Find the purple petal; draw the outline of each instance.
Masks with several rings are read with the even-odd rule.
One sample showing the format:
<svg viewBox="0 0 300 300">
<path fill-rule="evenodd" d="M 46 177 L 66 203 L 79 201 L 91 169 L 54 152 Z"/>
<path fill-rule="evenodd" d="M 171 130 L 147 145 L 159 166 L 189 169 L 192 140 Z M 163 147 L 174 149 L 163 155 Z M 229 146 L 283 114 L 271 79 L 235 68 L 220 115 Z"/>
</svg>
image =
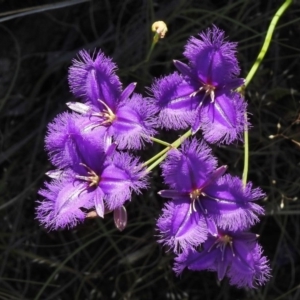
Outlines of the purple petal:
<svg viewBox="0 0 300 300">
<path fill-rule="evenodd" d="M 37 208 L 37 217 L 42 224 L 50 230 L 64 228 L 70 228 L 76 226 L 79 222 L 83 222 L 85 218 L 85 214 L 82 210 L 82 208 L 89 209 L 93 206 L 92 193 L 83 192 L 84 186 L 81 184 L 65 181 L 55 181 L 50 184 L 46 183 L 46 189 L 40 190 L 38 193 L 46 198 L 41 202 Z"/>
<path fill-rule="evenodd" d="M 231 268 L 228 274 L 229 279 L 230 277 L 230 284 L 235 285 L 239 287 L 245 287 L 254 288 L 265 283 L 270 277 L 270 269 L 267 258 L 262 255 L 262 250 L 260 245 L 256 244 L 254 249 L 247 249 L 245 246 L 244 249 L 240 249 L 241 245 L 239 245 L 239 252 L 237 257 L 233 260 Z"/>
<path fill-rule="evenodd" d="M 228 260 L 223 260 L 225 261 L 219 260 L 218 259 L 217 268 L 218 280 L 221 281 L 225 276 L 229 266 L 229 264 Z"/>
<path fill-rule="evenodd" d="M 76 114 L 63 113 L 55 118 L 53 122 L 48 125 L 48 132 L 45 140 L 46 148 L 49 152 L 50 160 L 56 167 L 61 168 L 73 167 L 74 165 L 84 161 L 83 160 L 89 156 L 92 152 L 98 155 L 104 151 L 103 147 L 104 147 L 102 139 L 105 134 L 105 128 L 101 128 L 99 127 L 89 131 L 87 128 L 90 121 L 88 117 L 84 117 Z"/>
<path fill-rule="evenodd" d="M 95 208 L 97 213 L 99 217 L 103 218 L 104 217 L 105 209 L 103 200 L 103 196 L 104 196 L 101 190 L 102 189 L 96 188 L 94 192 L 94 198 Z"/>
<path fill-rule="evenodd" d="M 120 102 L 126 101 L 130 96 L 133 92 L 136 87 L 137 83 L 132 83 L 128 85 L 123 91 L 120 97 Z"/>
<path fill-rule="evenodd" d="M 51 170 L 45 173 L 45 175 L 46 175 L 52 179 L 60 180 L 64 178 L 64 176 L 65 172 L 61 170 Z"/>
<path fill-rule="evenodd" d="M 166 198 L 173 199 L 178 198 L 182 198 L 187 196 L 187 193 L 185 192 L 181 192 L 174 190 L 161 190 L 163 191 L 159 191 L 158 193 L 161 197 Z"/>
<path fill-rule="evenodd" d="M 208 186 L 212 183 L 216 181 L 222 176 L 223 176 L 226 171 L 227 171 L 228 167 L 225 165 L 222 166 L 218 168 L 210 174 L 208 178 L 201 186 L 202 190 L 203 189 Z"/>
<path fill-rule="evenodd" d="M 216 270 L 216 265 L 215 263 L 219 254 L 216 250 L 211 251 L 207 251 L 213 243 L 213 242 L 214 241 L 209 238 L 205 243 L 206 247 L 203 251 L 199 253 L 191 249 L 189 249 L 178 255 L 175 259 L 175 264 L 173 269 L 176 273 L 178 275 L 182 272 L 185 267 L 186 267 L 190 270 L 198 271 L 205 270 Z"/>
<path fill-rule="evenodd" d="M 112 158 L 112 162 L 106 165 L 103 169 L 101 173 L 101 178 L 99 186 L 105 195 L 104 199 L 107 207 L 110 209 L 114 209 L 123 205 L 125 201 L 130 200 L 131 195 L 132 191 L 139 193 L 141 189 L 147 186 L 146 182 L 147 178 L 145 170 L 141 164 L 139 163 L 138 159 L 126 153 L 118 153 L 116 152 Z"/>
<path fill-rule="evenodd" d="M 117 144 L 119 149 L 140 149 L 143 145 L 145 141 L 150 142 L 150 138 L 157 132 L 153 129 L 156 125 L 156 119 L 154 115 L 156 111 L 156 108 L 153 103 L 144 98 L 138 94 L 134 94 L 130 99 L 126 99 L 126 101 L 120 102 L 116 112 L 116 118 L 109 128 L 108 132 L 114 139 Z"/>
<path fill-rule="evenodd" d="M 233 177 L 230 175 L 225 175 L 218 180 L 216 184 L 213 184 L 204 189 L 205 195 L 210 195 L 201 199 L 204 206 L 214 219 L 220 228 L 231 230 L 233 231 L 246 229 L 259 221 L 258 215 L 262 215 L 264 212 L 263 208 L 253 202 L 263 197 L 264 195 L 260 189 L 252 189 L 252 184 L 248 183 L 244 188 L 242 181 L 237 177 Z"/>
<path fill-rule="evenodd" d="M 163 175 L 165 183 L 169 185 L 173 189 L 189 192 L 196 188 L 200 188 L 207 179 L 208 175 L 216 168 L 216 159 L 212 156 L 211 151 L 204 142 L 199 142 L 195 139 L 191 139 L 190 141 L 185 141 L 181 147 L 180 151 L 174 150 L 169 151 L 167 159 L 162 165 Z"/>
<path fill-rule="evenodd" d="M 107 156 L 111 156 L 115 153 L 117 146 L 115 143 L 107 143 L 106 146 L 107 146 L 105 150 L 106 150 L 106 154 Z"/>
<path fill-rule="evenodd" d="M 198 108 L 196 111 L 196 116 L 191 128 L 192 134 L 193 135 L 197 133 L 201 127 L 202 123 L 201 122 L 201 108 Z"/>
<path fill-rule="evenodd" d="M 213 143 L 223 143 L 228 144 L 237 139 L 241 139 L 242 134 L 246 124 L 245 119 L 246 107 L 247 105 L 243 98 L 237 93 L 227 94 L 217 95 L 214 102 L 202 107 L 201 114 L 201 127 L 203 130 L 204 137 L 208 142 Z"/>
<path fill-rule="evenodd" d="M 205 216 L 205 219 L 207 227 L 208 233 L 212 235 L 212 236 L 216 236 L 218 235 L 218 231 L 215 221 L 209 216 Z"/>
<path fill-rule="evenodd" d="M 234 90 L 241 86 L 245 84 L 246 80 L 242 78 L 234 78 L 230 80 L 226 83 L 226 89 L 229 90 Z"/>
<path fill-rule="evenodd" d="M 160 233 L 161 239 L 158 241 L 170 247 L 176 253 L 182 249 L 183 251 L 187 248 L 192 246 L 196 246 L 206 240 L 207 235 L 207 231 L 205 222 L 202 216 L 201 216 L 196 212 L 192 211 L 189 199 L 177 199 L 176 201 L 168 202 L 163 210 L 163 213 L 160 217 L 157 222 L 157 226 Z"/>
<path fill-rule="evenodd" d="M 173 62 L 178 71 L 182 73 L 182 75 L 190 77 L 191 75 L 191 70 L 189 66 L 177 60 L 173 60 Z"/>
<path fill-rule="evenodd" d="M 82 142 L 83 139 L 81 134 L 80 127 L 76 125 L 79 121 L 79 116 L 74 114 L 64 113 L 57 116 L 52 123 L 49 123 L 48 127 L 48 131 L 45 140 L 46 148 L 49 152 L 50 160 L 54 165 L 60 168 L 67 167 L 71 165 L 75 162 L 79 160 L 78 147 Z"/>
<path fill-rule="evenodd" d="M 159 113 L 158 121 L 160 126 L 169 129 L 179 129 L 186 128 L 192 124 L 195 118 L 195 114 L 194 110 L 197 106 L 198 97 L 189 97 L 193 92 L 199 88 L 192 86 L 187 82 L 176 72 L 172 74 L 160 79 L 156 80 L 151 89 L 155 98 L 157 102 L 157 106 Z"/>
<path fill-rule="evenodd" d="M 91 107 L 88 105 L 78 102 L 69 102 L 65 104 L 69 107 L 67 108 L 69 108 L 74 111 L 81 114 L 87 114 L 91 112 Z"/>
<path fill-rule="evenodd" d="M 197 77 L 204 83 L 210 84 L 214 86 L 223 86 L 235 76 L 239 75 L 240 71 L 237 60 L 235 55 L 237 43 L 225 42 L 224 37 L 224 32 L 215 26 L 200 34 L 200 39 L 193 37 L 187 43 L 184 54 L 189 60 L 197 73 Z"/>
<path fill-rule="evenodd" d="M 97 106 L 99 104 L 98 100 L 104 101 L 110 108 L 114 108 L 121 93 L 121 84 L 118 77 L 115 73 L 116 65 L 100 51 L 91 57 L 89 53 L 84 50 L 79 52 L 79 60 L 74 59 L 72 65 L 69 70 L 69 84 L 72 91 L 77 97 L 83 97 L 84 101 L 90 102 Z"/>
</svg>

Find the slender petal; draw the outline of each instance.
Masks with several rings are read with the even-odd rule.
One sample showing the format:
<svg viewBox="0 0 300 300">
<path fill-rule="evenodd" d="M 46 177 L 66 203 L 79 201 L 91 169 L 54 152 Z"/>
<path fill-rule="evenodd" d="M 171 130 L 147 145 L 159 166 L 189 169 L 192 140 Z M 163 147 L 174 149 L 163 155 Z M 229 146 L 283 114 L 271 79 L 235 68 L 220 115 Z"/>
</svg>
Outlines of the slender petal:
<svg viewBox="0 0 300 300">
<path fill-rule="evenodd" d="M 94 202 L 96 211 L 98 216 L 102 218 L 104 217 L 105 212 L 105 208 L 103 198 L 103 193 L 101 189 L 95 189 L 94 194 Z"/>
<path fill-rule="evenodd" d="M 130 84 L 125 88 L 120 96 L 120 102 L 126 101 L 130 96 L 133 92 L 136 87 L 136 84 L 138 83 L 132 83 Z"/>
</svg>

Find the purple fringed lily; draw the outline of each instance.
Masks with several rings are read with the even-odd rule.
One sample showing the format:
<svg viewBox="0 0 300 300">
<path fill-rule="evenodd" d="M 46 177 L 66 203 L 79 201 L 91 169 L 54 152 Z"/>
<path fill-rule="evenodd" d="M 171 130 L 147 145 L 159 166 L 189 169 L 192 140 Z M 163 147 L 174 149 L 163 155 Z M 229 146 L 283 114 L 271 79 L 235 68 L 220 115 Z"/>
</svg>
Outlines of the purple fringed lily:
<svg viewBox="0 0 300 300">
<path fill-rule="evenodd" d="M 39 191 L 40 195 L 44 196 L 44 200 L 40 202 L 37 208 L 37 217 L 42 224 L 51 229 L 55 229 L 75 226 L 78 222 L 83 221 L 85 216 L 84 211 L 94 209 L 100 217 L 104 217 L 105 209 L 114 210 L 122 207 L 125 201 L 130 199 L 132 191 L 138 192 L 146 186 L 145 177 L 145 171 L 135 158 L 126 153 L 115 153 L 111 156 L 107 156 L 103 152 L 98 155 L 91 155 L 91 150 L 82 162 L 74 165 L 71 169 L 66 170 L 63 177 L 57 178 L 50 183 L 46 183 L 46 188 Z M 119 216 L 118 219 L 124 223 L 124 218 Z M 120 224 L 120 228 L 125 225 Z"/>
<path fill-rule="evenodd" d="M 242 230 L 249 227 L 258 221 L 257 215 L 263 214 L 263 208 L 252 202 L 264 196 L 260 189 L 253 189 L 250 182 L 244 187 L 240 179 L 229 175 L 223 175 L 228 167 L 223 166 L 216 169 L 216 160 L 211 154 L 210 149 L 203 143 L 198 143 L 196 139 L 184 142 L 180 151 L 176 150 L 171 150 L 166 161 L 162 164 L 163 175 L 165 183 L 169 185 L 171 189 L 158 192 L 162 197 L 172 199 L 172 201 L 167 203 L 162 214 L 156 223 L 161 237 L 160 241 L 172 248 L 177 252 L 179 247 L 183 250 L 191 246 L 195 246 L 200 243 L 206 240 L 208 232 L 213 235 L 217 235 L 217 226 L 229 230 Z"/>
<path fill-rule="evenodd" d="M 81 51 L 79 54 L 79 60 L 74 60 L 69 72 L 69 84 L 74 95 L 83 99 L 84 103 L 75 102 L 67 103 L 68 107 L 76 112 L 88 117 L 90 121 L 89 128 L 105 127 L 107 136 L 112 137 L 117 144 L 119 149 L 138 149 L 142 147 L 144 141 L 150 142 L 150 137 L 155 134 L 154 128 L 156 121 L 154 117 L 156 109 L 153 103 L 148 99 L 143 98 L 141 95 L 133 93 L 137 83 L 130 83 L 123 91 L 118 77 L 115 73 L 116 65 L 101 52 L 98 52 L 93 59 L 87 51 Z"/>
<path fill-rule="evenodd" d="M 193 37 L 189 40 L 185 48 L 184 55 L 189 61 L 189 66 L 179 61 L 174 61 L 175 66 L 180 73 L 176 72 L 163 78 L 156 80 L 151 89 L 155 98 L 159 112 L 159 116 L 158 121 L 160 126 L 169 129 L 176 129 L 186 128 L 192 125 L 192 132 L 195 133 L 201 128 L 203 130 L 204 138 L 211 143 L 224 143 L 228 144 L 235 140 L 240 138 L 245 125 L 245 121 L 246 103 L 239 93 L 232 91 L 244 83 L 244 79 L 238 78 L 240 71 L 235 54 L 236 50 L 236 43 L 226 42 L 224 39 L 224 32 L 215 26 L 199 35 L 200 39 Z"/>
<path fill-rule="evenodd" d="M 262 255 L 262 248 L 257 242 L 257 237 L 254 233 L 237 231 L 238 232 L 223 231 L 219 231 L 217 236 L 209 236 L 199 252 L 198 252 L 191 248 L 180 254 L 176 257 L 174 269 L 177 274 L 180 274 L 184 268 L 197 271 L 205 270 L 216 271 L 218 275 L 218 279 L 221 280 L 226 276 L 230 278 L 230 284 L 240 287 L 246 287 L 253 288 L 264 284 L 270 277 L 270 269 L 267 258 Z"/>
<path fill-rule="evenodd" d="M 123 205 L 125 201 L 130 200 L 132 191 L 138 192 L 146 186 L 145 170 L 136 158 L 126 153 L 119 153 L 115 151 L 115 145 L 102 144 L 95 145 L 95 139 L 88 134 L 84 135 L 80 135 L 80 128 L 84 121 L 81 117 L 76 116 L 69 114 L 63 114 L 53 123 L 47 139 L 47 148 L 50 152 L 53 160 L 60 169 L 53 172 L 49 172 L 49 176 L 54 180 L 50 183 L 46 183 L 46 189 L 40 190 L 39 194 L 46 198 L 39 203 L 37 210 L 37 218 L 47 227 L 51 229 L 55 229 L 73 226 L 84 219 L 84 211 L 95 209 L 99 216 L 104 217 L 105 209 L 112 210 L 117 209 Z M 64 126 L 59 130 L 59 124 Z M 74 119 L 80 121 L 73 123 Z M 124 220 L 124 218 L 119 217 L 120 220 Z"/>
</svg>

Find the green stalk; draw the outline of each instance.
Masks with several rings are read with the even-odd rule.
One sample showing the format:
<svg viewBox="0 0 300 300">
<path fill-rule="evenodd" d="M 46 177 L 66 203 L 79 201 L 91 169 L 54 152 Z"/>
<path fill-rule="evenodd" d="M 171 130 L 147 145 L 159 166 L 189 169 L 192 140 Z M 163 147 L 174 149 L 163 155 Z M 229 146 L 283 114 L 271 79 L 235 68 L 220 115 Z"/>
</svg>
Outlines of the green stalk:
<svg viewBox="0 0 300 300">
<path fill-rule="evenodd" d="M 162 140 L 152 137 L 150 137 L 151 140 L 159 144 L 163 145 L 167 147 L 171 147 L 171 144 Z"/>
<path fill-rule="evenodd" d="M 149 51 L 145 60 L 145 62 L 148 62 L 155 46 L 159 39 L 159 34 L 157 33 L 156 32 L 153 38 L 152 43 L 150 47 Z"/>
<path fill-rule="evenodd" d="M 272 37 L 279 19 L 283 14 L 287 8 L 291 5 L 292 1 L 293 0 L 286 0 L 281 6 L 275 14 L 269 26 L 265 39 L 264 43 L 255 62 L 252 67 L 247 76 L 246 79 L 245 87 L 247 87 L 260 65 L 270 45 Z M 243 184 L 246 185 L 249 165 L 249 145 L 248 128 L 249 127 L 245 126 L 244 133 L 244 161 L 243 180 Z M 247 112 L 245 115 L 245 119 L 247 122 Z"/>
<path fill-rule="evenodd" d="M 192 133 L 191 130 L 188 130 L 188 131 L 175 141 L 168 147 L 164 149 L 164 150 L 159 153 L 161 155 L 158 159 L 154 161 L 154 163 L 149 166 L 146 171 L 149 172 L 154 168 L 161 162 L 166 158 L 167 154 L 168 153 L 166 153 L 162 155 L 161 154 L 163 151 L 168 152 L 170 149 L 177 148 L 182 144 L 184 140 L 190 136 L 191 136 Z M 153 159 L 154 158 L 150 159 L 153 160 Z"/>
<path fill-rule="evenodd" d="M 147 161 L 146 162 L 145 161 L 143 165 L 146 166 L 153 162 L 154 161 L 155 161 L 160 157 L 170 150 L 172 148 L 171 143 L 169 147 L 167 147 L 157 154 Z"/>
<path fill-rule="evenodd" d="M 149 161 L 144 162 L 144 164 L 142 165 L 146 166 L 154 161 L 164 154 L 169 150 L 173 147 L 172 146 L 171 144 L 156 138 L 152 137 L 150 137 L 151 140 L 159 144 L 163 144 L 162 145 L 166 146 L 166 148 L 148 160 Z"/>
</svg>

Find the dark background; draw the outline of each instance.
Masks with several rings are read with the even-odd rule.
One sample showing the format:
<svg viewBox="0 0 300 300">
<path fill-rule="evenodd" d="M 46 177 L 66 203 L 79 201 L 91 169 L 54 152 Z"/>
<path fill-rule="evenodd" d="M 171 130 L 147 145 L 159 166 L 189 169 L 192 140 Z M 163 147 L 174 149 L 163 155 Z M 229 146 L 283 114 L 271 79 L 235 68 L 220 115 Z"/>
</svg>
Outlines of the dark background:
<svg viewBox="0 0 300 300">
<path fill-rule="evenodd" d="M 299 165 L 300 161 L 299 91 L 300 77 L 300 7 L 296 0 L 279 21 L 270 48 L 258 71 L 246 91 L 252 128 L 250 132 L 250 162 L 249 179 L 268 194 L 260 204 L 266 208 L 266 215 L 252 230 L 260 234 L 260 240 L 273 268 L 271 281 L 264 287 L 254 290 L 239 289 L 229 286 L 227 280 L 218 283 L 215 273 L 185 271 L 179 279 L 172 272 L 173 256 L 156 243 L 155 223 L 164 202 L 156 193 L 164 187 L 157 168 L 152 173 L 151 188 L 133 199 L 127 207 L 129 220 L 127 228 L 121 233 L 114 228 L 111 214 L 104 219 L 90 220 L 72 230 L 49 232 L 41 227 L 35 219 L 37 192 L 46 179 L 45 172 L 51 169 L 44 148 L 44 139 L 47 123 L 66 108 L 65 103 L 74 99 L 68 88 L 67 74 L 71 61 L 81 49 L 101 49 L 107 55 L 112 57 L 119 67 L 118 73 L 124 85 L 134 81 L 138 83 L 137 91 L 145 95 L 154 78 L 174 71 L 173 59 L 183 60 L 182 52 L 187 39 L 214 24 L 225 30 L 229 40 L 239 42 L 238 53 L 242 77 L 246 77 L 260 50 L 271 19 L 283 1 L 247 0 L 221 1 L 198 0 L 130 1 L 103 0 L 93 1 L 1 1 L 0 6 L 0 167 L 0 299 L 190 299 L 229 300 L 260 299 L 265 300 L 300 299 L 300 234 L 300 205 L 299 201 L 300 181 Z M 229 164 L 229 173 L 241 176 L 243 168 L 243 143 L 236 144 L 213 149 L 222 164 Z M 169 29 L 166 37 L 157 44 L 148 62 L 144 62 L 152 41 L 151 24 L 157 20 L 165 20 Z M 158 145 L 149 146 L 140 154 L 145 161 L 161 149 Z M 162 132 L 160 137 L 171 143 L 181 133 L 175 132 Z"/>
</svg>

